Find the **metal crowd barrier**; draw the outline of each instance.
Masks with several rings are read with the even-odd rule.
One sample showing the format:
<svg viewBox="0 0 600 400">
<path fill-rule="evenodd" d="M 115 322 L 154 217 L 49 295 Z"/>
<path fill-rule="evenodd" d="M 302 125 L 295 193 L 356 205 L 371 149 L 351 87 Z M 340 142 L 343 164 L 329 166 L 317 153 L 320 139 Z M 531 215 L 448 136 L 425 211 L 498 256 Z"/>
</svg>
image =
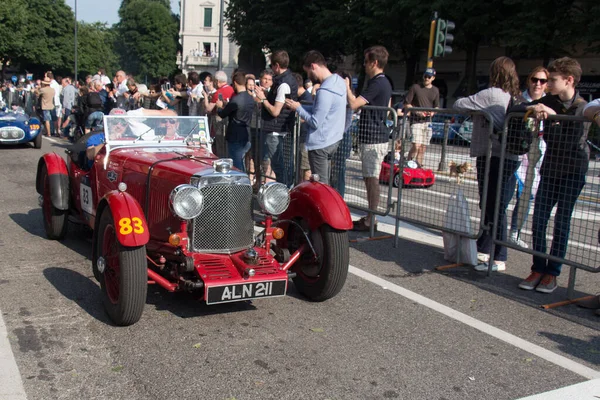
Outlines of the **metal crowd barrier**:
<svg viewBox="0 0 600 400">
<path fill-rule="evenodd" d="M 483 224 L 486 210 L 488 179 L 490 167 L 491 139 L 493 132 L 492 116 L 485 112 L 462 113 L 452 109 L 417 108 L 403 109 L 402 136 L 402 147 L 398 164 L 400 177 L 406 172 L 407 177 L 403 185 L 399 185 L 397 192 L 400 206 L 396 210 L 396 222 L 395 247 L 397 247 L 399 236 L 400 221 L 457 235 L 467 239 L 477 239 L 487 227 Z M 470 156 L 469 144 L 474 123 L 478 125 L 477 130 L 488 132 L 487 138 L 481 142 L 484 163 L 480 166 L 484 171 L 479 183 L 477 179 L 477 159 Z M 452 197 L 458 195 L 459 188 L 467 202 L 468 224 L 463 223 L 461 215 L 456 214 L 447 215 L 448 205 Z M 413 142 L 424 144 L 425 148 L 422 158 L 417 156 Z M 435 180 L 432 185 L 422 179 L 423 172 L 435 174 Z M 410 161 L 418 162 L 419 166 L 415 167 Z"/>
<path fill-rule="evenodd" d="M 505 246 L 553 262 L 570 266 L 568 289 L 569 300 L 573 298 L 577 268 L 594 273 L 600 272 L 600 178 L 598 174 L 600 167 L 600 162 L 594 159 L 587 161 L 588 169 L 585 175 L 585 183 L 580 191 L 582 173 L 575 166 L 582 160 L 576 156 L 588 146 L 586 140 L 590 122 L 582 117 L 554 115 L 543 121 L 527 118 L 524 114 L 512 113 L 507 116 L 502 137 L 501 166 L 509 153 L 507 149 L 508 137 L 514 138 L 518 130 L 529 129 L 533 138 L 530 150 L 521 160 L 524 181 L 521 190 L 508 206 L 511 216 L 508 225 L 520 230 L 520 244 L 510 240 L 510 236 L 505 240 L 499 239 L 494 231 L 493 238 L 494 246 Z M 561 153 L 560 164 L 546 163 L 548 154 L 543 137 L 550 135 L 560 135 L 559 153 Z M 495 219 L 494 224 L 498 223 L 499 208 L 500 204 L 498 200 L 501 182 L 498 182 L 498 195 L 496 200 Z M 538 181 L 535 174 L 536 164 L 542 168 L 542 179 Z M 554 213 L 555 200 L 560 198 L 562 207 Z M 538 131 L 543 133 L 538 137 Z"/>
</svg>

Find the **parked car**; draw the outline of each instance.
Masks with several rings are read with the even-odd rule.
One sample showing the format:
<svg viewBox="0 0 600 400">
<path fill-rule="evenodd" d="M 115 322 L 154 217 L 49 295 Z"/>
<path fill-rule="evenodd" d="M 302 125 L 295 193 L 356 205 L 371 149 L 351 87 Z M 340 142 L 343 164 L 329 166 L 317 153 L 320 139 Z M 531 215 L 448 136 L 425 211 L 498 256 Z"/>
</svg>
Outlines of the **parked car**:
<svg viewBox="0 0 600 400">
<path fill-rule="evenodd" d="M 432 119 L 431 125 L 433 133 L 432 135 L 432 139 L 441 140 L 444 138 L 444 132 L 446 121 L 448 121 L 448 138 L 449 142 L 465 142 L 470 143 L 472 135 L 472 122 L 470 118 L 462 115 L 453 115 L 435 114 Z"/>
<path fill-rule="evenodd" d="M 97 143 L 92 133 L 82 137 L 67 152 L 67 161 L 55 153 L 45 154 L 38 162 L 36 185 L 40 198 L 46 235 L 51 239 L 64 239 L 70 220 L 93 228 L 92 253 L 92 270 L 101 287 L 104 307 L 114 324 L 131 325 L 141 318 L 147 294 L 147 284 L 154 283 L 170 292 L 183 291 L 197 292 L 208 305 L 286 295 L 288 288 L 288 279 L 292 279 L 298 291 L 312 301 L 323 301 L 334 296 L 342 289 L 348 272 L 349 256 L 347 230 L 352 227 L 350 213 L 344 201 L 333 188 L 315 181 L 305 182 L 291 189 L 279 183 L 267 183 L 261 187 L 255 200 L 264 215 L 264 226 L 255 234 L 252 186 L 248 176 L 232 167 L 232 159 L 219 159 L 210 152 L 207 117 L 154 117 L 106 116 L 104 122 L 105 145 L 92 161 L 85 155 L 88 143 Z"/>
<path fill-rule="evenodd" d="M 0 144 L 5 145 L 10 145 L 28 143 L 32 143 L 37 150 L 42 147 L 43 125 L 37 117 L 31 117 L 27 114 L 18 106 L 15 110 L 9 109 L 0 110 Z"/>
<path fill-rule="evenodd" d="M 432 186 L 435 182 L 435 176 L 432 170 L 422 168 L 414 161 L 408 161 L 404 160 L 402 174 L 400 174 L 400 166 L 399 161 L 392 159 L 389 154 L 383 160 L 379 178 L 380 183 L 390 183 L 390 175 L 393 170 L 393 177 L 392 182 L 394 187 L 398 187 L 401 183 L 405 187 L 421 187 L 426 188 Z"/>
</svg>

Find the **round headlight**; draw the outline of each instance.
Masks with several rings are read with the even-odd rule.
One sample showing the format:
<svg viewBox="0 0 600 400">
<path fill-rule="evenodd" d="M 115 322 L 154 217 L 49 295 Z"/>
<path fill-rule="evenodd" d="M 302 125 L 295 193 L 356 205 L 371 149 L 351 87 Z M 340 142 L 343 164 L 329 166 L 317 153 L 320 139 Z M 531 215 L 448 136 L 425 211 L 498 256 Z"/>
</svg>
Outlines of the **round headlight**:
<svg viewBox="0 0 600 400">
<path fill-rule="evenodd" d="M 288 208 L 290 200 L 289 190 L 284 184 L 275 182 L 270 182 L 261 187 L 258 193 L 258 201 L 263 212 L 273 215 L 278 215 L 284 212 Z"/>
<path fill-rule="evenodd" d="M 178 186 L 171 192 L 170 201 L 171 208 L 175 215 L 182 219 L 189 220 L 197 217 L 203 211 L 203 195 L 199 189 L 190 185 L 184 184 Z"/>
</svg>

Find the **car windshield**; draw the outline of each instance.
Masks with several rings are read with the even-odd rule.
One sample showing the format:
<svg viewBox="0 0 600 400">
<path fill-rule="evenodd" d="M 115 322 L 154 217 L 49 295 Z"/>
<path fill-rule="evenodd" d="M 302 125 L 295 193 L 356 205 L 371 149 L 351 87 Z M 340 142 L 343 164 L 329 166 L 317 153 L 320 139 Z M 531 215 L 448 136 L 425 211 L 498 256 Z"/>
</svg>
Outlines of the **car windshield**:
<svg viewBox="0 0 600 400">
<path fill-rule="evenodd" d="M 104 130 L 106 143 L 111 147 L 131 145 L 142 145 L 179 146 L 183 144 L 190 145 L 199 145 L 209 143 L 209 130 L 207 117 L 198 116 L 194 117 L 163 116 L 157 117 L 144 116 L 144 117 L 120 115 L 104 116 Z"/>
</svg>

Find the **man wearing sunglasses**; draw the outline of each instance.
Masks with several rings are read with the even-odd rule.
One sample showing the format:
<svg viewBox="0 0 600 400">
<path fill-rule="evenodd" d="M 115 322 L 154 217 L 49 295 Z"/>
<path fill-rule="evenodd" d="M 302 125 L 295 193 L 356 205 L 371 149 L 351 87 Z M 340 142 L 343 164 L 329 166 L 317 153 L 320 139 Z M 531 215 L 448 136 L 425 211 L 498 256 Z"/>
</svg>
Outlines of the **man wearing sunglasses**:
<svg viewBox="0 0 600 400">
<path fill-rule="evenodd" d="M 138 137 L 143 134 L 145 139 L 153 139 L 155 135 L 154 130 L 150 128 L 145 124 L 137 119 L 124 121 L 126 120 L 111 119 L 108 125 L 109 129 L 110 140 L 117 140 L 125 138 L 127 130 L 134 137 Z M 89 160 L 94 160 L 97 154 L 103 149 L 105 142 L 105 132 L 99 132 L 83 136 L 78 142 L 83 141 L 86 143 L 86 155 Z M 114 108 L 109 115 L 142 117 L 147 116 L 162 116 L 167 117 L 176 115 L 175 111 L 167 109 L 159 110 L 151 110 L 142 108 L 135 110 L 126 111 L 122 109 Z M 178 124 L 170 129 L 177 130 Z"/>
<path fill-rule="evenodd" d="M 415 112 L 411 119 L 411 140 L 412 146 L 408 156 L 408 160 L 415 159 L 421 167 L 424 163 L 424 156 L 427 146 L 430 142 L 432 135 L 431 118 L 434 113 L 428 112 Z M 405 100 L 405 108 L 417 107 L 428 108 L 439 108 L 439 91 L 437 87 L 433 86 L 433 82 L 435 79 L 436 71 L 432 68 L 427 68 L 424 73 L 421 84 L 415 84 L 411 86 Z"/>
<path fill-rule="evenodd" d="M 163 140 L 172 140 L 181 139 L 181 136 L 178 135 L 179 121 L 173 117 L 168 119 L 163 119 L 159 121 L 159 127 L 161 131 L 165 132 Z"/>
</svg>

